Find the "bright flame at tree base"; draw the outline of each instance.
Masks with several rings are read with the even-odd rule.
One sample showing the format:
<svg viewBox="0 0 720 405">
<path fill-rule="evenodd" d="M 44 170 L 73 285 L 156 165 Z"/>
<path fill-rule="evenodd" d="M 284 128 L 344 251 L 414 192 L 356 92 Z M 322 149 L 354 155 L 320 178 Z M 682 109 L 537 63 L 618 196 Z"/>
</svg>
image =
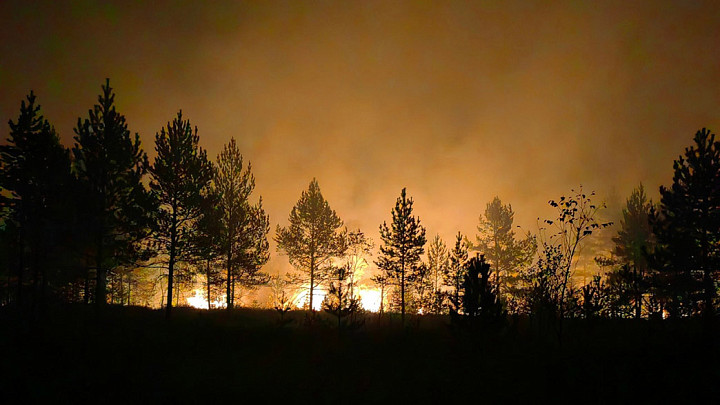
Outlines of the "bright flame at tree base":
<svg viewBox="0 0 720 405">
<path fill-rule="evenodd" d="M 203 296 L 203 291 L 200 289 L 194 289 L 194 297 L 189 297 L 185 300 L 189 306 L 200 309 L 208 309 L 208 302 L 207 298 Z M 210 308 L 226 308 L 226 298 L 224 295 L 214 301 L 210 302 Z"/>
<path fill-rule="evenodd" d="M 372 312 L 379 312 L 381 303 L 381 291 L 374 289 L 359 289 L 358 294 L 360 299 L 361 305 L 365 310 Z"/>
<path fill-rule="evenodd" d="M 380 312 L 381 295 L 379 290 L 360 287 L 355 289 L 356 294 L 359 298 L 361 307 L 365 310 L 371 312 Z M 309 299 L 309 286 L 306 286 L 300 293 L 299 292 L 293 301 L 293 305 L 298 308 L 304 308 L 307 306 Z M 322 303 L 328 291 L 318 288 L 314 288 L 313 308 L 316 312 L 322 310 Z"/>
</svg>

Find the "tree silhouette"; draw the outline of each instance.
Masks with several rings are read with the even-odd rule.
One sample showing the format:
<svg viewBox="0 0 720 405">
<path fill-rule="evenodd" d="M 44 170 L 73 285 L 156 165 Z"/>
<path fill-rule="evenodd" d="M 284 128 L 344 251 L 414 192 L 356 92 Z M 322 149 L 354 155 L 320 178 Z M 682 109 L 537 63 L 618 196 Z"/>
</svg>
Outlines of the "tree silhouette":
<svg viewBox="0 0 720 405">
<path fill-rule="evenodd" d="M 513 228 L 514 214 L 511 205 L 504 205 L 499 198 L 495 197 L 492 202 L 487 204 L 484 215 L 480 217 L 479 224 L 477 228 L 479 233 L 476 237 L 476 244 L 473 250 L 479 251 L 485 255 L 486 259 L 495 269 L 495 283 L 498 287 L 500 293 L 507 296 L 508 291 L 519 281 L 519 270 L 531 263 L 537 249 L 537 243 L 535 237 L 528 233 L 524 239 L 517 240 Z"/>
<path fill-rule="evenodd" d="M 309 284 L 309 309 L 314 312 L 313 303 L 315 288 L 324 280 L 332 258 L 338 256 L 342 251 L 342 239 L 339 230 L 343 223 L 322 195 L 317 181 L 313 179 L 310 183 L 307 191 L 303 191 L 300 198 L 291 211 L 289 218 L 289 225 L 285 227 L 277 226 L 275 240 L 278 244 L 278 251 L 287 255 L 291 264 L 303 273 Z"/>
<path fill-rule="evenodd" d="M 560 292 L 562 287 L 565 258 L 560 247 L 543 242 L 543 244 L 540 255 L 536 264 L 523 273 L 523 278 L 526 284 L 525 295 L 525 302 L 526 310 L 533 314 L 539 315 L 541 320 L 546 317 L 553 317 L 558 313 L 560 305 Z"/>
<path fill-rule="evenodd" d="M 160 203 L 158 219 L 159 223 L 156 237 L 160 251 L 168 255 L 168 270 L 166 316 L 170 316 L 172 307 L 173 287 L 176 263 L 190 259 L 192 234 L 196 221 L 202 216 L 203 202 L 208 192 L 213 173 L 213 169 L 204 150 L 198 146 L 199 138 L 196 127 L 194 133 L 189 120 L 183 120 L 182 111 L 155 136 L 157 155 L 151 168 L 152 180 L 149 186 Z"/>
<path fill-rule="evenodd" d="M 464 317 L 471 328 L 475 328 L 480 324 L 490 324 L 501 320 L 504 316 L 502 305 L 497 295 L 497 287 L 491 278 L 491 265 L 485 261 L 484 256 L 478 255 L 467 262 L 463 283 L 462 305 Z"/>
<path fill-rule="evenodd" d="M 153 223 L 152 214 L 155 210 L 155 203 L 141 182 L 148 168 L 147 157 L 142 150 L 138 133 L 132 139 L 124 117 L 116 111 L 114 103 L 115 96 L 107 79 L 97 103 L 84 121 L 79 118 L 75 130 L 74 169 L 81 184 L 80 188 L 83 201 L 82 219 L 94 243 L 91 254 L 94 258 L 96 277 L 95 303 L 99 305 L 106 304 L 107 273 L 117 266 L 136 258 L 138 243 L 151 232 Z"/>
<path fill-rule="evenodd" d="M 580 290 L 582 295 L 582 303 L 581 305 L 582 313 L 585 319 L 591 319 L 596 317 L 606 308 L 606 301 L 605 297 L 606 287 L 602 281 L 602 277 L 599 275 L 594 275 L 592 281 L 582 286 Z"/>
<path fill-rule="evenodd" d="M 449 254 L 446 245 L 439 235 L 436 235 L 428 248 L 427 256 L 428 264 L 428 277 L 430 296 L 430 300 L 428 309 L 428 313 L 439 314 L 444 310 L 446 294 L 443 290 L 443 281 L 450 273 L 450 267 Z"/>
<path fill-rule="evenodd" d="M 323 309 L 327 312 L 336 317 L 338 330 L 341 330 L 348 326 L 357 326 L 357 320 L 353 319 L 355 315 L 361 310 L 359 299 L 354 292 L 355 285 L 352 265 L 348 262 L 340 266 L 334 267 L 330 271 L 330 280 L 328 292 L 325 297 L 322 303 Z"/>
<path fill-rule="evenodd" d="M 6 234 L 16 251 L 12 254 L 18 261 L 16 268 L 18 304 L 21 305 L 25 248 L 29 249 L 33 289 L 32 294 L 33 306 L 44 301 L 50 277 L 58 281 L 57 275 L 49 274 L 51 261 L 58 265 L 61 243 L 68 231 L 69 196 L 64 189 L 73 186 L 71 177 L 69 152 L 61 145 L 54 129 L 40 112 L 40 106 L 36 104 L 36 97 L 32 91 L 27 97 L 27 103 L 21 101 L 20 114 L 16 121 L 9 120 L 10 134 L 6 145 L 0 146 L 0 189 L 5 191 L 0 197 Z"/>
<path fill-rule="evenodd" d="M 194 229 L 191 233 L 191 242 L 190 244 L 192 251 L 190 260 L 196 265 L 205 276 L 206 295 L 208 303 L 208 309 L 211 309 L 213 293 L 219 293 L 218 289 L 223 283 L 218 264 L 222 255 L 221 243 L 222 221 L 222 214 L 218 204 L 219 199 L 213 187 L 210 191 L 203 199 L 201 211 L 201 215 L 195 223 Z"/>
<path fill-rule="evenodd" d="M 544 257 L 547 259 L 544 263 L 545 268 L 540 269 L 540 273 L 548 272 L 548 280 L 555 279 L 546 286 L 558 290 L 549 292 L 556 303 L 560 322 L 558 331 L 562 332 L 562 320 L 565 316 L 565 301 L 577 254 L 582 242 L 596 230 L 605 228 L 613 224 L 609 222 L 599 222 L 596 218 L 598 211 L 605 207 L 604 203 L 598 205 L 593 203 L 591 198 L 595 193 L 585 194 L 581 186 L 578 191 L 572 190 L 573 195 L 568 197 L 562 196 L 558 201 L 550 200 L 549 205 L 557 209 L 557 219 L 543 221 L 545 224 L 555 229 L 555 233 L 551 234 L 548 240 L 543 242 Z"/>
<path fill-rule="evenodd" d="M 648 269 L 647 256 L 648 252 L 652 251 L 653 235 L 649 219 L 650 212 L 653 205 L 647 198 L 643 185 L 641 183 L 638 188 L 634 189 L 626 202 L 626 206 L 622 211 L 621 228 L 613 239 L 615 245 L 614 252 L 617 256 L 631 271 L 621 271 L 617 273 L 617 277 L 627 278 L 627 283 L 631 286 L 633 294 L 633 305 L 636 319 L 641 319 L 643 295 L 645 291 L 645 281 Z"/>
<path fill-rule="evenodd" d="M 233 137 L 230 142 L 224 146 L 217 158 L 213 187 L 214 192 L 218 197 L 218 206 L 220 217 L 219 241 L 221 255 L 225 263 L 226 281 L 226 297 L 228 310 L 234 306 L 235 290 L 236 284 L 248 287 L 266 283 L 270 279 L 259 269 L 269 260 L 269 248 L 267 237 L 269 230 L 269 219 L 262 206 L 262 199 L 254 206 L 248 201 L 254 189 L 255 183 L 250 164 L 244 167 L 243 157 Z"/>
<path fill-rule="evenodd" d="M 682 313 L 692 313 L 696 302 L 702 302 L 701 308 L 703 313 L 708 316 L 714 315 L 715 282 L 720 256 L 720 142 L 716 141 L 713 133 L 704 128 L 695 134 L 693 145 L 685 149 L 684 155 L 674 161 L 673 184 L 668 188 L 660 186 L 661 199 L 659 210 L 651 212 L 653 229 L 657 237 L 658 247 L 653 259 L 657 267 L 665 277 L 665 284 L 670 291 L 673 316 Z"/>
<path fill-rule="evenodd" d="M 385 297 L 387 296 L 388 288 L 390 285 L 390 280 L 386 274 L 381 273 L 374 275 L 371 279 L 380 289 L 380 294 L 379 313 L 381 316 L 384 312 L 384 309 L 386 305 Z"/>
<path fill-rule="evenodd" d="M 468 259 L 468 252 L 470 245 L 466 238 L 459 232 L 457 233 L 455 245 L 449 255 L 450 265 L 444 279 L 444 284 L 452 289 L 451 306 L 451 312 L 458 313 L 461 307 L 460 294 L 466 270 L 466 263 Z"/>
<path fill-rule="evenodd" d="M 279 274 L 270 277 L 269 285 L 271 290 L 271 302 L 272 308 L 280 315 L 280 323 L 281 325 L 286 323 L 284 318 L 285 314 L 292 309 L 292 303 L 288 294 L 288 289 L 292 281 L 286 278 L 281 278 Z"/>
<path fill-rule="evenodd" d="M 383 243 L 380 247 L 380 256 L 375 263 L 390 278 L 400 282 L 401 306 L 401 317 L 403 325 L 405 320 L 405 304 L 406 282 L 409 275 L 418 270 L 420 258 L 424 251 L 423 247 L 426 243 L 425 228 L 420 225 L 420 220 L 412 215 L 413 199 L 406 196 L 406 189 L 403 188 L 395 206 L 391 211 L 393 220 L 390 228 L 385 221 L 380 227 L 380 235 Z"/>
</svg>

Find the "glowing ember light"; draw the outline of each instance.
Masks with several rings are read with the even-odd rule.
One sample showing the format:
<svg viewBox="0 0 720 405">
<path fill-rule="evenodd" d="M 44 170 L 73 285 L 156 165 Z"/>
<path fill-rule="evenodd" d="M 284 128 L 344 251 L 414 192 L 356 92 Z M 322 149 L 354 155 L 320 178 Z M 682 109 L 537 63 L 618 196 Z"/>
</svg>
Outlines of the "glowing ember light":
<svg viewBox="0 0 720 405">
<path fill-rule="evenodd" d="M 200 309 L 208 309 L 208 303 L 207 299 L 203 295 L 203 291 L 200 289 L 194 289 L 194 296 L 186 298 L 186 301 L 189 306 Z M 226 305 L 225 300 L 225 296 L 221 296 L 218 300 L 210 302 L 211 308 L 225 308 Z"/>
<path fill-rule="evenodd" d="M 373 312 L 379 312 L 380 308 L 381 300 L 381 295 L 379 290 L 371 289 L 358 289 L 357 292 L 360 298 L 360 303 L 363 308 L 368 311 Z"/>
</svg>

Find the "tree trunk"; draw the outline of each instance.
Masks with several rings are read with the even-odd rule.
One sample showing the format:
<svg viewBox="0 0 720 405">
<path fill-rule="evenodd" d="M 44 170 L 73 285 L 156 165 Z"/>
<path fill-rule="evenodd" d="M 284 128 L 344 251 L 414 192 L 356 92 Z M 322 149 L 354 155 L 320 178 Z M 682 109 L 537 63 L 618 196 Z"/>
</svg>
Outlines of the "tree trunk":
<svg viewBox="0 0 720 405">
<path fill-rule="evenodd" d="M 170 249 L 168 269 L 167 301 L 166 310 L 166 318 L 170 318 L 171 314 L 173 293 L 173 282 L 175 258 L 176 252 L 175 252 L 177 240 L 177 210 L 174 206 L 173 209 L 171 227 Z"/>
<path fill-rule="evenodd" d="M 85 305 L 89 305 L 89 301 L 90 279 L 90 268 L 86 263 L 85 268 L 85 272 L 84 293 L 84 301 Z"/>
<path fill-rule="evenodd" d="M 233 307 L 235 307 L 234 303 L 235 295 L 235 279 L 234 274 L 231 279 L 232 280 L 231 287 L 231 294 Z"/>
<path fill-rule="evenodd" d="M 120 305 L 123 306 L 124 304 L 124 286 L 123 279 L 124 281 L 124 276 L 123 272 L 120 272 L 120 281 L 119 292 Z"/>
<path fill-rule="evenodd" d="M 384 311 L 384 295 L 385 285 L 383 282 L 381 285 L 381 293 L 379 310 L 379 314 L 382 315 Z"/>
<path fill-rule="evenodd" d="M 104 254 L 102 241 L 100 241 L 98 245 L 98 249 L 96 255 L 96 285 L 95 302 L 96 306 L 100 307 L 106 305 L 106 270 L 103 266 Z M 102 239 L 102 236 L 99 238 Z"/>
<path fill-rule="evenodd" d="M 24 245 L 21 236 L 18 236 L 18 245 L 17 276 L 17 304 L 18 308 L 22 308 L 23 300 L 23 284 L 24 262 Z M 20 232 L 19 235 L 23 235 Z"/>
<path fill-rule="evenodd" d="M 404 259 L 402 260 L 401 261 L 401 322 L 404 327 L 405 324 L 405 263 Z"/>
<path fill-rule="evenodd" d="M 207 283 L 206 281 L 207 289 L 207 294 L 208 310 L 212 309 L 211 306 L 211 282 L 210 265 L 210 261 L 208 258 L 206 261 L 206 271 Z"/>
<path fill-rule="evenodd" d="M 41 268 L 39 272 L 41 279 L 40 304 L 40 312 L 45 314 L 46 308 L 46 298 L 48 282 L 47 277 L 47 272 L 46 267 L 48 262 L 43 251 L 43 257 Z"/>
<path fill-rule="evenodd" d="M 638 276 L 637 265 L 633 265 L 634 274 L 633 278 L 635 287 L 635 319 L 641 319 L 642 297 L 640 293 L 639 281 L 640 281 Z"/>
<path fill-rule="evenodd" d="M 179 306 L 180 288 L 180 284 L 181 283 L 177 282 L 175 284 L 174 282 L 175 294 L 175 306 L 177 307 Z"/>
<path fill-rule="evenodd" d="M 313 301 L 314 291 L 314 287 L 315 259 L 314 254 L 311 254 L 310 276 L 309 306 L 311 312 L 314 312 Z"/>
<path fill-rule="evenodd" d="M 338 277 L 338 310 L 337 315 L 338 327 L 339 332 L 341 328 L 341 317 L 343 309 L 342 283 L 340 277 Z"/>
<path fill-rule="evenodd" d="M 227 274 L 226 297 L 226 309 L 230 310 L 233 306 L 232 287 L 232 245 L 229 241 L 229 247 L 227 253 Z"/>
<path fill-rule="evenodd" d="M 34 249 L 32 249 L 32 295 L 31 312 L 34 316 L 38 308 L 39 294 L 38 278 L 39 279 L 39 256 L 38 252 Z"/>
</svg>

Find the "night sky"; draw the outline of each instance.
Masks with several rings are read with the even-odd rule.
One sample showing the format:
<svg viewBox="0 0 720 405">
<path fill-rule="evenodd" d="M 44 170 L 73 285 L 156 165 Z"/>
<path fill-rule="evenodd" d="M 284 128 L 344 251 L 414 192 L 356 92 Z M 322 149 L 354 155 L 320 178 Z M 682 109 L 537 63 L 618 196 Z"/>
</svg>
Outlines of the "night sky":
<svg viewBox="0 0 720 405">
<path fill-rule="evenodd" d="M 546 203 L 582 183 L 611 205 L 606 217 L 617 220 L 617 213 L 631 190 L 642 181 L 654 199 L 659 185 L 670 183 L 673 163 L 701 127 L 720 131 L 720 6 L 715 2 L 678 1 L 614 2 L 419 2 L 415 1 L 301 2 L 218 2 L 210 7 L 198 1 L 113 2 L 3 1 L 0 5 L 0 122 L 16 119 L 21 99 L 32 89 L 66 146 L 71 146 L 74 125 L 96 101 L 106 77 L 110 77 L 119 111 L 127 117 L 131 132 L 138 132 L 151 159 L 154 155 L 154 134 L 181 110 L 199 130 L 200 142 L 213 158 L 232 136 L 253 166 L 257 186 L 255 196 L 261 195 L 272 224 L 286 224 L 289 211 L 314 176 L 328 201 L 350 227 L 359 227 L 378 242 L 378 226 L 389 214 L 403 186 L 416 201 L 415 208 L 431 238 L 438 232 L 448 243 L 458 230 L 472 235 L 486 204 L 496 195 L 515 209 L 517 224 L 536 232 L 536 217 L 551 214 Z M 266 271 L 290 266 L 274 253 Z M 9 127 L 4 123 L 0 136 L 7 139 Z"/>
</svg>

